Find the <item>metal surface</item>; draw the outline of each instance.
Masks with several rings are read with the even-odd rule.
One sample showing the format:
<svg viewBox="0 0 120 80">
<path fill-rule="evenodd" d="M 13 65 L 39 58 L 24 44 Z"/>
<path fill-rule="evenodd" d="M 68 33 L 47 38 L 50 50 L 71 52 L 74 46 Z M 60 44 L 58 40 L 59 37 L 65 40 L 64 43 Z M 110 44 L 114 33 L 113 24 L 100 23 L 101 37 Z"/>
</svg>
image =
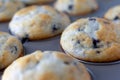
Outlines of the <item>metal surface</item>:
<svg viewBox="0 0 120 80">
<path fill-rule="evenodd" d="M 99 65 L 93 64 L 85 63 L 86 66 L 90 71 L 91 74 L 92 72 L 93 80 L 120 80 L 120 60 L 119 62 L 110 64 L 107 65 L 102 63 L 103 64 L 97 64 Z M 24 44 L 25 49 L 26 53 L 27 54 L 28 54 L 35 51 L 36 50 L 49 50 L 62 51 L 59 43 L 60 37 L 61 36 L 57 36 L 49 39 L 47 39 L 36 41 L 29 41 Z M 80 16 L 83 17 L 103 17 L 104 14 L 110 7 L 120 4 L 120 0 L 98 0 L 99 6 L 99 10 L 93 13 L 86 16 Z M 6 22 L 7 23 L 3 22 L 5 23 L 0 23 L 0 31 L 3 31 L 8 32 L 8 23 Z M 76 21 L 74 20 L 81 18 L 79 17 L 71 17 L 72 21 Z M 0 74 L 2 74 L 1 71 Z"/>
</svg>

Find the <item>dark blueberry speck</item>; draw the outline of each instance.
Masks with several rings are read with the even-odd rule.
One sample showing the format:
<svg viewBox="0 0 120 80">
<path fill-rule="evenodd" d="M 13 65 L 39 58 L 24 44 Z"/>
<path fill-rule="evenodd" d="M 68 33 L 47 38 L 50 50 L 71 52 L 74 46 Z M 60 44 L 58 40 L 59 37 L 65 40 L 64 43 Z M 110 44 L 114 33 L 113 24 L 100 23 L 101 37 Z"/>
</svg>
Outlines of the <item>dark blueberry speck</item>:
<svg viewBox="0 0 120 80">
<path fill-rule="evenodd" d="M 91 12 L 97 11 L 96 10 L 96 9 L 92 9 Z"/>
<path fill-rule="evenodd" d="M 97 54 L 100 54 L 100 51 L 96 51 Z"/>
<path fill-rule="evenodd" d="M 117 15 L 114 19 L 114 20 L 118 20 L 119 18 Z"/>
<path fill-rule="evenodd" d="M 74 9 L 73 8 L 73 5 L 69 5 L 68 8 L 70 10 Z"/>
<path fill-rule="evenodd" d="M 90 21 L 96 21 L 96 19 L 94 18 L 89 18 Z"/>
<path fill-rule="evenodd" d="M 107 45 L 110 45 L 110 42 L 107 42 Z"/>
<path fill-rule="evenodd" d="M 100 42 L 99 40 L 93 39 L 93 48 L 98 48 L 100 47 L 96 44 Z"/>
<path fill-rule="evenodd" d="M 24 43 L 28 41 L 29 39 L 29 35 L 27 33 L 25 37 L 21 39 L 21 42 Z"/>
<path fill-rule="evenodd" d="M 10 46 L 11 53 L 16 54 L 17 51 L 17 47 L 16 46 L 12 46 L 11 48 Z"/>
<path fill-rule="evenodd" d="M 73 41 L 76 39 L 71 39 Z"/>
<path fill-rule="evenodd" d="M 72 63 L 77 66 L 77 63 L 75 62 Z"/>
<path fill-rule="evenodd" d="M 55 23 L 52 27 L 52 32 L 57 31 L 59 28 Z"/>
<path fill-rule="evenodd" d="M 79 29 L 78 27 L 78 31 L 81 31 L 80 27 Z"/>
<path fill-rule="evenodd" d="M 78 39 L 77 44 L 80 44 L 80 40 L 79 41 Z"/>
<path fill-rule="evenodd" d="M 82 31 L 86 28 L 84 26 L 79 28 L 78 27 L 77 31 Z"/>
<path fill-rule="evenodd" d="M 111 24 L 107 21 L 104 21 L 105 24 Z"/>
<path fill-rule="evenodd" d="M 70 63 L 66 61 L 65 60 L 64 64 L 69 65 Z"/>
</svg>

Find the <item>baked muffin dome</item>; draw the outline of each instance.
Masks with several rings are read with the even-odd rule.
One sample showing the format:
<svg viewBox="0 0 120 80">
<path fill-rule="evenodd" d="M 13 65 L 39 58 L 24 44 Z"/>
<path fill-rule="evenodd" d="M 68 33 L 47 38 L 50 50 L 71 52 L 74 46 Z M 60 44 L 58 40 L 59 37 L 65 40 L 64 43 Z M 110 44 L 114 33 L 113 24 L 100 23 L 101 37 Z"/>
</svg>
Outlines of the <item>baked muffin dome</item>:
<svg viewBox="0 0 120 80">
<path fill-rule="evenodd" d="M 83 18 L 76 21 L 66 28 L 61 37 L 61 42 L 60 40 L 61 45 L 65 52 L 72 56 L 73 57 L 82 60 L 92 62 L 108 62 L 115 61 L 120 59 L 120 27 L 116 26 L 112 23 L 113 22 L 102 18 Z"/>
<path fill-rule="evenodd" d="M 97 10 L 98 9 L 98 5 L 96 1 L 94 0 L 57 0 L 55 4 L 55 7 L 58 11 L 65 12 L 71 15 L 84 15 Z"/>
<path fill-rule="evenodd" d="M 120 22 L 120 5 L 116 5 L 118 6 L 115 6 L 111 8 L 105 13 L 104 17 L 107 19 L 115 21 L 119 20 Z"/>
<path fill-rule="evenodd" d="M 6 21 L 10 20 L 17 11 L 24 7 L 24 4 L 21 2 L 17 0 L 0 0 L 0 22 L 5 21 Z"/>
<path fill-rule="evenodd" d="M 114 21 L 112 22 L 116 25 L 115 26 L 119 28 L 120 26 L 120 5 L 116 5 L 118 6 L 115 6 L 111 8 L 105 13 L 104 18 L 108 19 L 109 20 Z M 116 31 L 119 32 L 119 29 Z"/>
<path fill-rule="evenodd" d="M 14 16 L 12 20 L 9 25 L 9 28 L 12 34 L 13 34 L 19 38 L 28 38 L 30 40 L 38 40 L 47 38 L 55 36 L 59 34 L 70 24 L 70 20 L 68 16 L 66 14 L 62 13 L 60 13 L 53 8 L 49 6 L 32 6 L 25 8 L 17 12 Z"/>
<path fill-rule="evenodd" d="M 9 34 L 5 32 L 0 32 L 0 70 L 5 68 L 9 65 L 15 60 L 19 57 L 23 55 L 23 47 L 21 43 L 16 37 L 12 36 Z"/>
<path fill-rule="evenodd" d="M 37 51 L 33 53 L 24 57 L 18 59 L 9 66 L 5 71 L 2 77 L 2 80 L 90 80 L 90 77 L 85 67 L 82 63 L 80 63 L 75 60 L 72 59 L 74 58 L 69 57 L 63 53 L 55 51 L 48 51 L 40 52 L 42 51 Z"/>
</svg>

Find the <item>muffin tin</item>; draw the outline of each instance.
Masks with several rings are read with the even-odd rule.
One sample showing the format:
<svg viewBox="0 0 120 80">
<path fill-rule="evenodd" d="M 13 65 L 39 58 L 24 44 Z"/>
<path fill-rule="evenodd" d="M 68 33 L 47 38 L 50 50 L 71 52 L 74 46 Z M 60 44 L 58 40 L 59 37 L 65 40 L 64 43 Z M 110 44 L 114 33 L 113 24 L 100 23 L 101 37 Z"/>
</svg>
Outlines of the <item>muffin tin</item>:
<svg viewBox="0 0 120 80">
<path fill-rule="evenodd" d="M 89 73 L 91 74 L 92 80 L 120 80 L 120 75 L 119 77 L 120 71 L 120 61 L 113 62 L 109 63 L 93 63 L 82 61 L 80 62 L 83 62 L 85 64 L 88 69 Z M 36 50 L 47 50 L 62 51 L 62 50 L 59 43 L 60 39 L 60 36 L 55 36 L 55 37 L 47 39 L 36 41 L 29 41 L 24 43 L 23 45 L 25 48 L 26 54 L 28 54 L 34 52 Z M 72 21 L 76 21 L 75 20 L 80 18 L 83 17 L 103 17 L 104 14 L 110 7 L 120 4 L 120 0 L 98 0 L 99 6 L 99 10 L 86 16 L 82 16 L 78 17 L 79 16 L 71 17 L 70 17 Z M 8 27 L 8 22 L 3 22 L 1 23 L 0 24 L 0 31 L 2 31 L 9 32 Z M 0 71 L 0 76 L 2 73 L 2 71 Z"/>
</svg>

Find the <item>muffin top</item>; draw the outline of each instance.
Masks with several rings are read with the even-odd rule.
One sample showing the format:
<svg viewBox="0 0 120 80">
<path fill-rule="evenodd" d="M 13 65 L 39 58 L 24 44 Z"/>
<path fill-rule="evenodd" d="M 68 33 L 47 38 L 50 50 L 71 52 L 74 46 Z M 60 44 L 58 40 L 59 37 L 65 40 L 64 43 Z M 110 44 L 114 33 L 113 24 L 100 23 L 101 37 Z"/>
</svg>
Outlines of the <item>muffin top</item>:
<svg viewBox="0 0 120 80">
<path fill-rule="evenodd" d="M 9 65 L 15 60 L 19 57 L 23 55 L 23 47 L 21 43 L 16 37 L 12 36 L 9 34 L 5 32 L 0 32 L 0 70 L 7 67 Z"/>
<path fill-rule="evenodd" d="M 59 12 L 52 7 L 50 6 L 30 6 L 28 7 L 23 9 L 17 12 L 14 16 L 12 20 L 9 25 L 9 30 L 10 28 L 11 33 L 20 38 L 26 38 L 26 37 L 31 40 L 36 40 L 52 37 L 59 34 L 70 24 L 70 20 L 68 16 L 66 14 L 62 13 Z"/>
<path fill-rule="evenodd" d="M 68 14 L 76 16 L 77 15 L 84 15 L 92 12 L 97 10 L 98 9 L 98 5 L 96 1 L 97 0 L 57 0 L 55 4 L 54 5 L 55 8 L 59 11 L 68 13 Z"/>
<path fill-rule="evenodd" d="M 92 62 L 108 62 L 115 61 L 120 59 L 120 54 L 119 56 L 120 50 L 120 31 L 120 27 L 114 25 L 111 21 L 101 18 L 84 18 L 79 20 L 78 20 L 66 28 L 61 37 L 61 45 L 65 52 L 74 57 L 78 59 L 79 59 Z"/>
<path fill-rule="evenodd" d="M 105 13 L 104 17 L 107 19 L 117 21 L 115 20 L 120 20 L 120 5 L 116 5 L 118 6 L 115 6 L 111 8 Z"/>
<path fill-rule="evenodd" d="M 90 77 L 85 67 L 82 63 L 77 62 L 77 61 L 70 57 L 69 57 L 63 53 L 55 51 L 45 51 L 43 52 L 39 51 L 35 51 L 35 52 L 31 54 L 24 57 L 18 59 L 9 66 L 5 71 L 3 75 L 2 80 L 17 80 L 15 79 L 20 80 L 90 80 Z"/>
<path fill-rule="evenodd" d="M 6 21 L 10 20 L 17 11 L 24 7 L 24 4 L 21 2 L 17 0 L 0 0 L 0 22 L 5 21 Z"/>
</svg>

